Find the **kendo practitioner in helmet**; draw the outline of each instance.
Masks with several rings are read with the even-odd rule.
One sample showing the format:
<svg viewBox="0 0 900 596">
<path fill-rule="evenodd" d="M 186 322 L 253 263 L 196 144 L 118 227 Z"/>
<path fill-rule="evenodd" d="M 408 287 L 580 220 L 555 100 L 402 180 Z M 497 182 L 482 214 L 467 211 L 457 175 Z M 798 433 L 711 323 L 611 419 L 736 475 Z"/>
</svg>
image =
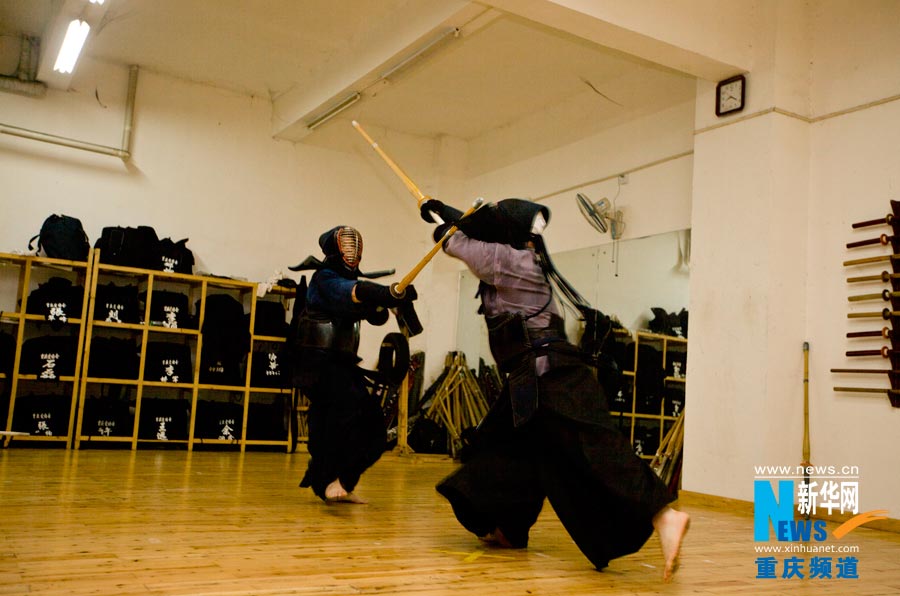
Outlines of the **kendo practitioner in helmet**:
<svg viewBox="0 0 900 596">
<path fill-rule="evenodd" d="M 664 581 L 675 572 L 681 541 L 689 526 L 689 516 L 668 506 L 674 497 L 646 462 L 634 454 L 629 441 L 613 423 L 594 363 L 568 341 L 553 290 L 554 286 L 585 315 L 590 307 L 551 264 L 541 233 L 551 214 L 545 206 L 521 199 L 507 199 L 485 206 L 461 221 L 461 212 L 432 199 L 422 205 L 422 217 L 428 222 L 443 220 L 434 233 L 436 243 L 454 222 L 460 229 L 444 241 L 443 251 L 463 261 L 480 281 L 481 312 L 488 326 L 490 349 L 504 381 L 501 394 L 461 453 L 462 465 L 437 485 L 438 492 L 448 499 L 458 520 L 465 528 L 486 541 L 513 548 L 526 548 L 530 531 L 547 497 L 574 542 L 599 571 L 613 559 L 639 551 L 655 529 L 659 535 L 665 560 Z"/>
<path fill-rule="evenodd" d="M 293 270 L 316 268 L 307 287 L 305 305 L 292 332 L 294 359 L 294 383 L 310 401 L 308 416 L 308 448 L 310 459 L 300 487 L 310 487 L 318 497 L 327 502 L 366 503 L 353 493 L 362 473 L 376 462 L 386 449 L 387 437 L 383 413 L 379 401 L 369 393 L 357 353 L 360 340 L 360 321 L 365 320 L 374 326 L 387 323 L 390 309 L 416 299 L 415 287 L 408 286 L 403 298 L 394 298 L 389 287 L 363 279 L 359 269 L 363 246 L 361 234 L 351 226 L 337 226 L 322 234 L 318 241 L 326 259 L 319 261 L 312 257 Z M 311 260 L 315 266 L 304 267 Z"/>
</svg>

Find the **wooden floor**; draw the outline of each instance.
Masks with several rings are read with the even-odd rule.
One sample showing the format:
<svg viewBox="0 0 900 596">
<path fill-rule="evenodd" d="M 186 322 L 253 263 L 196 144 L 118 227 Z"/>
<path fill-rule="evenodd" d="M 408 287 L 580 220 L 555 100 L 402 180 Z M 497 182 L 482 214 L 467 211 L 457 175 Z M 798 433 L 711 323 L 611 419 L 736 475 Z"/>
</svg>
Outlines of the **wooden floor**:
<svg viewBox="0 0 900 596">
<path fill-rule="evenodd" d="M 387 455 L 364 476 L 357 492 L 371 500 L 369 505 L 326 505 L 297 485 L 307 462 L 306 454 L 214 452 L 33 449 L 14 446 L 0 452 L 0 594 L 127 595 L 414 595 L 705 594 L 821 594 L 900 595 L 900 535 L 862 528 L 843 539 L 859 546 L 858 579 L 757 579 L 751 516 L 697 505 L 681 505 L 694 516 L 683 552 L 681 568 L 672 584 L 661 584 L 659 543 L 653 537 L 639 553 L 614 561 L 606 571 L 597 573 L 574 546 L 548 505 L 532 532 L 530 549 L 517 551 L 488 548 L 457 525 L 448 505 L 434 492 L 434 484 L 456 465 L 444 457 Z"/>
</svg>

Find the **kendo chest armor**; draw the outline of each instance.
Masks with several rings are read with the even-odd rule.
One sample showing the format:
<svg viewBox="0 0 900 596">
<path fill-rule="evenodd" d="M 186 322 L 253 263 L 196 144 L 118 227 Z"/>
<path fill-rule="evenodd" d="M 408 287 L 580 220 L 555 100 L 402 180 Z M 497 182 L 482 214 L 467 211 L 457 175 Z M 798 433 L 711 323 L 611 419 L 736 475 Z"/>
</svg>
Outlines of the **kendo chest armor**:
<svg viewBox="0 0 900 596">
<path fill-rule="evenodd" d="M 300 319 L 295 340 L 295 347 L 299 348 L 316 349 L 356 356 L 360 341 L 360 321 L 334 320 L 321 314 L 304 311 Z"/>
</svg>

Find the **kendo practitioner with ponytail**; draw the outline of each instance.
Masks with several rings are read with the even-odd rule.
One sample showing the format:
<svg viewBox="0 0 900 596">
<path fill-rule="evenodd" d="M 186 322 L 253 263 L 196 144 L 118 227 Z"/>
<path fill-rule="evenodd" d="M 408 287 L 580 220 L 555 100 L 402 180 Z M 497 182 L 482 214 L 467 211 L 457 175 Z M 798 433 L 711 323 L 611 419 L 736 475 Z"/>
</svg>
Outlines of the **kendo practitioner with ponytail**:
<svg viewBox="0 0 900 596">
<path fill-rule="evenodd" d="M 481 311 L 488 326 L 490 349 L 504 381 L 502 392 L 461 453 L 462 465 L 437 485 L 437 491 L 449 501 L 460 524 L 484 540 L 512 548 L 524 548 L 546 497 L 577 546 L 599 571 L 613 559 L 639 551 L 655 529 L 659 535 L 665 562 L 663 578 L 668 582 L 676 568 L 681 543 L 689 524 L 689 516 L 668 506 L 674 499 L 646 462 L 635 455 L 628 440 L 614 425 L 595 369 L 596 361 L 568 342 L 553 287 L 592 324 L 598 315 L 553 267 L 541 235 L 550 215 L 546 206 L 520 199 L 507 199 L 487 205 L 460 221 L 461 212 L 432 199 L 422 205 L 422 218 L 440 224 L 433 235 L 438 243 L 452 223 L 460 229 L 444 241 L 443 251 L 463 261 L 480 281 Z M 610 331 L 608 317 L 606 330 L 599 328 L 599 340 Z"/>
<path fill-rule="evenodd" d="M 416 299 L 415 287 L 409 286 L 402 299 L 394 298 L 388 286 L 363 279 L 393 273 L 361 274 L 359 268 L 363 246 L 361 234 L 351 226 L 337 226 L 322 234 L 318 240 L 325 257 L 323 262 L 312 256 L 292 270 L 315 269 L 307 288 L 304 307 L 293 318 L 291 336 L 295 387 L 299 387 L 310 402 L 308 416 L 310 461 L 300 486 L 311 488 L 318 497 L 327 502 L 366 503 L 353 492 L 363 472 L 375 463 L 386 449 L 387 435 L 381 403 L 368 392 L 364 370 L 359 367 L 360 322 L 364 320 L 373 325 L 385 325 L 389 316 L 388 308 L 401 307 Z"/>
</svg>

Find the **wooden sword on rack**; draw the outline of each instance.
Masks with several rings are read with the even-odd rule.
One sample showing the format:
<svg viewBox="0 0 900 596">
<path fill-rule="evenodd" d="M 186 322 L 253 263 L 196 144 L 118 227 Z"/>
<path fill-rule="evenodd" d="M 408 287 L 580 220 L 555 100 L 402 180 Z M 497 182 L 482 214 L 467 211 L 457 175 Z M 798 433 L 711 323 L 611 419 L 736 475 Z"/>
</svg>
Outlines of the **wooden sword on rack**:
<svg viewBox="0 0 900 596">
<path fill-rule="evenodd" d="M 891 273 L 887 271 L 883 271 L 879 274 L 875 275 L 860 276 L 850 277 L 845 280 L 849 283 L 854 283 L 875 281 L 890 282 L 894 283 L 900 280 L 900 273 Z"/>
<path fill-rule="evenodd" d="M 888 327 L 884 327 L 880 330 L 852 332 L 847 332 L 846 337 L 851 338 L 877 337 L 881 337 L 885 339 L 891 339 L 893 336 L 892 330 Z"/>
<path fill-rule="evenodd" d="M 900 408 L 900 390 L 895 389 L 879 388 L 857 387 L 839 387 L 837 386 L 832 389 L 837 392 L 873 393 L 887 394 L 891 403 L 892 407 Z"/>
<path fill-rule="evenodd" d="M 896 254 L 885 255 L 855 259 L 848 260 L 843 262 L 843 266 L 852 266 L 859 265 L 882 262 L 889 262 L 900 261 L 900 254 Z"/>
<path fill-rule="evenodd" d="M 900 211 L 900 201 L 894 200 L 890 200 L 892 212 L 887 214 L 882 218 L 868 220 L 851 224 L 852 229 L 856 229 L 880 225 L 889 225 L 895 227 L 900 224 L 900 220 L 896 214 Z"/>
</svg>

